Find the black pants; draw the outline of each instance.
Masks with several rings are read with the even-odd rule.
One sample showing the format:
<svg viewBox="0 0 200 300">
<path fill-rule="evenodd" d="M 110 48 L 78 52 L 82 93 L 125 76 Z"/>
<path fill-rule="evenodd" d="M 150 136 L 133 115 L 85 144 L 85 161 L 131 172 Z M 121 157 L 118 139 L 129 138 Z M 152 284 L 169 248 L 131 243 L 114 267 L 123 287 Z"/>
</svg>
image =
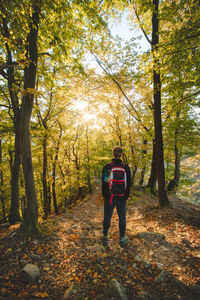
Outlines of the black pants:
<svg viewBox="0 0 200 300">
<path fill-rule="evenodd" d="M 113 198 L 111 205 L 110 203 L 110 199 L 104 199 L 104 213 L 103 228 L 103 232 L 104 236 L 106 236 L 108 235 L 108 231 L 110 227 L 111 223 L 111 220 L 115 206 L 116 206 L 117 211 L 119 219 L 119 226 L 120 238 L 121 238 L 125 235 L 126 225 L 126 200 L 116 199 L 115 201 Z"/>
</svg>

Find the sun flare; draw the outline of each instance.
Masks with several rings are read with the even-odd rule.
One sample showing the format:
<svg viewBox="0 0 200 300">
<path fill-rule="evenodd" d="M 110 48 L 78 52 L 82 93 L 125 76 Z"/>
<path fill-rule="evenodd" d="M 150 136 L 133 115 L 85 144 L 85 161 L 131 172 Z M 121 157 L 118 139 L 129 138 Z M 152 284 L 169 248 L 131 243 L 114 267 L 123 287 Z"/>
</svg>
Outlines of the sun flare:
<svg viewBox="0 0 200 300">
<path fill-rule="evenodd" d="M 83 117 L 84 121 L 89 122 L 87 121 L 92 121 L 93 119 L 93 121 L 97 120 L 97 116 L 93 113 L 84 112 L 83 115 Z"/>
</svg>

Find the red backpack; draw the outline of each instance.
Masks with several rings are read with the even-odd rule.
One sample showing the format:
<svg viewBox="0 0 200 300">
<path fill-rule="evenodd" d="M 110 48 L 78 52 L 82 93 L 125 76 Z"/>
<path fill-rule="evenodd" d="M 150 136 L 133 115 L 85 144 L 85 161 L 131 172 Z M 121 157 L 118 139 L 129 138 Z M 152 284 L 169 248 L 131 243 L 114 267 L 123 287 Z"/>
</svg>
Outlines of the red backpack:
<svg viewBox="0 0 200 300">
<path fill-rule="evenodd" d="M 115 164 L 112 162 L 111 164 L 112 168 L 111 168 L 108 182 L 111 195 L 110 204 L 112 203 L 113 196 L 123 196 L 125 193 L 127 185 L 127 179 L 126 172 L 124 168 L 124 164 Z"/>
</svg>

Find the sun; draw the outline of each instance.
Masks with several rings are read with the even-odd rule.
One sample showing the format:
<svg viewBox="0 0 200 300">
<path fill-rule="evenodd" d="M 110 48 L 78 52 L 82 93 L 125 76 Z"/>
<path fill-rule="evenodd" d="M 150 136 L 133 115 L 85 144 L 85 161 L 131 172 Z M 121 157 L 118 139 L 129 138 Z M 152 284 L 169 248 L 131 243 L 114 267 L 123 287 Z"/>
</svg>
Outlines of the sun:
<svg viewBox="0 0 200 300">
<path fill-rule="evenodd" d="M 97 120 L 97 116 L 93 113 L 85 112 L 83 114 L 83 118 L 85 122 L 93 121 Z"/>
</svg>

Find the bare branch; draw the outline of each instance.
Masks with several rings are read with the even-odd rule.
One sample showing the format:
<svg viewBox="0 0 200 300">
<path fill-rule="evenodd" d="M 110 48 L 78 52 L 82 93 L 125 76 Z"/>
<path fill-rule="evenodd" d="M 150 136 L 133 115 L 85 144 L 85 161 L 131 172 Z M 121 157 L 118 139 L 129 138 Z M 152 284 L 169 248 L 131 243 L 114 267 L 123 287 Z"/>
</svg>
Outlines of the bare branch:
<svg viewBox="0 0 200 300">
<path fill-rule="evenodd" d="M 0 107 L 2 107 L 6 108 L 11 109 L 11 107 L 7 105 L 1 104 L 0 103 Z"/>
<path fill-rule="evenodd" d="M 149 38 L 147 34 L 142 25 L 142 23 L 138 14 L 137 10 L 135 6 L 133 6 L 135 14 L 139 23 L 139 25 L 145 37 L 151 46 L 152 44 L 152 42 Z"/>
<path fill-rule="evenodd" d="M 140 123 L 141 123 L 142 127 L 148 132 L 149 132 L 148 128 L 144 125 L 139 115 L 138 111 L 137 111 L 128 97 L 125 93 L 123 89 L 117 80 L 112 76 L 103 63 L 99 60 L 97 56 L 93 54 L 96 60 L 99 65 L 104 71 L 113 81 L 117 86 L 121 92 L 128 102 L 134 112 L 135 112 L 136 116 L 132 114 L 131 114 L 135 119 L 136 120 Z M 127 108 L 126 104 L 125 107 Z"/>
<path fill-rule="evenodd" d="M 1 74 L 3 78 L 4 77 L 7 81 L 8 79 L 8 74 L 7 76 L 6 72 L 3 72 L 5 71 L 0 69 L 0 76 Z"/>
<path fill-rule="evenodd" d="M 19 66 L 18 65 L 25 62 L 25 60 L 22 60 L 18 62 L 14 61 L 10 63 L 7 63 L 0 65 L 0 72 L 1 72 L 5 69 L 11 68 L 15 66 Z"/>
<path fill-rule="evenodd" d="M 47 52 L 42 52 L 37 54 L 40 56 L 45 56 L 43 55 L 51 56 L 51 54 Z"/>
</svg>

